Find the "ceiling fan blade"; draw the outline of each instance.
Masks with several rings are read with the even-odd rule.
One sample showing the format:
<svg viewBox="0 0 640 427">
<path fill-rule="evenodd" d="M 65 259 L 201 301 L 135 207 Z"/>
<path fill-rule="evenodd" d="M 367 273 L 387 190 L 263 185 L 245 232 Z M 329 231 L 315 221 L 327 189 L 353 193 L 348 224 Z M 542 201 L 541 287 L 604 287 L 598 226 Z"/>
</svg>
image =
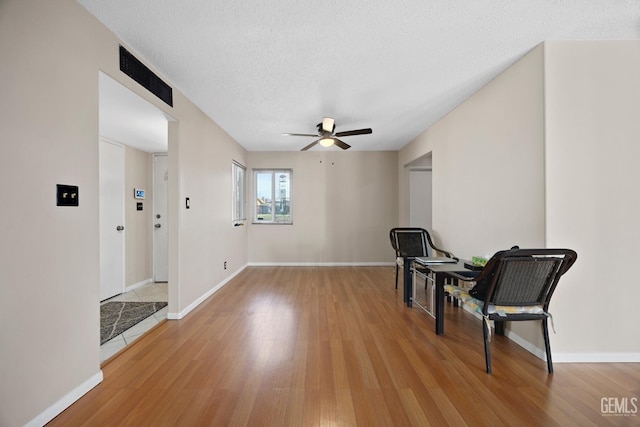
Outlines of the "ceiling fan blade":
<svg viewBox="0 0 640 427">
<path fill-rule="evenodd" d="M 340 140 L 336 138 L 333 138 L 334 142 L 335 145 L 345 150 L 349 149 L 351 146 Z"/>
<path fill-rule="evenodd" d="M 318 137 L 318 135 L 316 134 L 310 134 L 292 133 L 284 133 L 281 135 L 288 136 L 297 136 L 314 137 Z"/>
<path fill-rule="evenodd" d="M 372 134 L 372 130 L 371 128 L 367 128 L 365 129 L 353 130 L 349 131 L 345 131 L 336 133 L 335 136 L 338 137 L 349 136 L 367 134 Z"/>
<path fill-rule="evenodd" d="M 301 149 L 301 151 L 304 151 L 308 150 L 317 144 L 320 140 L 319 139 L 315 141 Z"/>
<path fill-rule="evenodd" d="M 334 133 L 333 132 L 335 125 L 335 120 L 332 118 L 324 117 L 322 123 L 322 130 L 330 133 Z"/>
</svg>

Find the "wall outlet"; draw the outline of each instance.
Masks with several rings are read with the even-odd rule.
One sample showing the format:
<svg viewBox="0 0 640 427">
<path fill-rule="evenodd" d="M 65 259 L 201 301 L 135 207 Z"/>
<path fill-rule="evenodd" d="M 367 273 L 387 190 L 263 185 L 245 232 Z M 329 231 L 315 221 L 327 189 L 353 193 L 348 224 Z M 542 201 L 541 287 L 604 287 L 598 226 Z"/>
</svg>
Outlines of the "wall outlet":
<svg viewBox="0 0 640 427">
<path fill-rule="evenodd" d="M 227 267 L 227 261 L 224 261 L 224 268 L 226 271 Z"/>
</svg>

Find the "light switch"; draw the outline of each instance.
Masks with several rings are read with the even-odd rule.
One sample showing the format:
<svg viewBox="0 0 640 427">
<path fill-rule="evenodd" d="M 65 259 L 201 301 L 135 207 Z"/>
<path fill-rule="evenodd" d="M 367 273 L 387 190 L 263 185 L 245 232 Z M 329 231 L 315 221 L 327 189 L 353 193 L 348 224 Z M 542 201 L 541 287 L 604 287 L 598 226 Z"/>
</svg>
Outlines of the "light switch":
<svg viewBox="0 0 640 427">
<path fill-rule="evenodd" d="M 57 184 L 56 198 L 57 200 L 57 206 L 79 206 L 79 195 L 78 186 L 73 186 Z"/>
</svg>

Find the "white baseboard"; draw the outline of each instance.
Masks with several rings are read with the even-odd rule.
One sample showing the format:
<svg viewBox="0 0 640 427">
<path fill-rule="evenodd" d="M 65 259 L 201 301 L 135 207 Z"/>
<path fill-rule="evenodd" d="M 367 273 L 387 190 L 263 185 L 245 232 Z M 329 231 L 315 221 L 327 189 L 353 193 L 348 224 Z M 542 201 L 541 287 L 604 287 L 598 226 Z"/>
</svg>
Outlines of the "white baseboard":
<svg viewBox="0 0 640 427">
<path fill-rule="evenodd" d="M 153 278 L 148 278 L 144 280 L 134 284 L 130 285 L 126 287 L 125 292 L 129 292 L 136 289 L 141 287 L 149 283 L 153 282 Z"/>
<path fill-rule="evenodd" d="M 178 313 L 167 313 L 167 319 L 172 320 L 178 320 L 182 319 L 190 312 L 225 285 L 248 266 L 245 264 L 233 273 L 204 294 L 183 310 Z"/>
<path fill-rule="evenodd" d="M 308 267 L 312 266 L 317 267 L 353 266 L 393 266 L 396 264 L 393 262 L 250 262 L 246 265 L 251 266 L 262 266 L 275 267 L 279 266 L 294 267 Z"/>
<path fill-rule="evenodd" d="M 546 361 L 546 352 L 543 350 L 537 347 L 530 342 L 524 339 L 514 332 L 509 329 L 505 329 L 505 336 L 534 355 L 542 360 Z M 463 304 L 462 306 L 464 310 L 471 314 L 475 317 L 482 321 L 483 321 L 483 317 L 477 312 L 473 309 Z"/>
<path fill-rule="evenodd" d="M 505 329 L 505 336 L 513 341 L 535 356 L 542 360 L 546 361 L 546 351 L 537 347 L 514 332 L 509 329 Z M 553 361 L 555 362 L 555 357 Z"/>
<path fill-rule="evenodd" d="M 640 353 L 560 353 L 554 352 L 552 347 L 552 359 L 554 363 L 640 363 Z M 534 345 L 520 336 L 516 333 L 509 329 L 505 329 L 505 336 L 538 358 L 546 362 L 546 351 Z M 478 313 L 464 306 L 465 309 L 476 317 L 483 319 Z"/>
<path fill-rule="evenodd" d="M 58 415 L 96 386 L 103 381 L 103 375 L 102 371 L 100 371 L 84 382 L 68 393 L 55 403 L 26 424 L 24 425 L 27 427 L 42 427 Z"/>
<path fill-rule="evenodd" d="M 553 362 L 564 363 L 640 363 L 640 353 L 552 353 L 553 358 Z"/>
</svg>

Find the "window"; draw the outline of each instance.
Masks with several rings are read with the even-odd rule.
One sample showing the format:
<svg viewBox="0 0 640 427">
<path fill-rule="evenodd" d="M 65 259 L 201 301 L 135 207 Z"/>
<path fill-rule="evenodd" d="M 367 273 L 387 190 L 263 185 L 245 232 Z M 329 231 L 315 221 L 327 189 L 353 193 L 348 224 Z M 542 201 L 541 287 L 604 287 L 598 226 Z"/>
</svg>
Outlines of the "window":
<svg viewBox="0 0 640 427">
<path fill-rule="evenodd" d="M 245 182 L 246 168 L 238 162 L 233 161 L 232 166 L 233 187 L 232 191 L 233 195 L 232 212 L 232 220 L 235 225 L 246 220 L 245 207 L 246 203 L 245 198 L 245 190 L 246 186 Z"/>
<path fill-rule="evenodd" d="M 291 207 L 291 186 L 292 170 L 254 170 L 254 194 L 255 206 L 254 223 L 267 223 L 292 224 Z"/>
</svg>

